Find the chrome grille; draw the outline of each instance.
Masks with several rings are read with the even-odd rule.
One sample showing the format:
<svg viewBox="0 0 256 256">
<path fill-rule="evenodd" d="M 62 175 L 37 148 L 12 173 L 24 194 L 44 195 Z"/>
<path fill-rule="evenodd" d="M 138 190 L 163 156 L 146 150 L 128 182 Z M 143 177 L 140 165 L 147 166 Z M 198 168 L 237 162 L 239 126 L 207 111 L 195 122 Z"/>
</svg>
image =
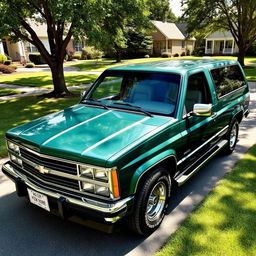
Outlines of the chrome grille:
<svg viewBox="0 0 256 256">
<path fill-rule="evenodd" d="M 20 152 L 21 156 L 30 161 L 36 164 L 41 165 L 47 168 L 62 172 L 70 174 L 77 175 L 77 169 L 75 164 L 65 162 L 52 159 L 39 156 L 33 153 L 22 148 L 20 148 Z"/>
</svg>

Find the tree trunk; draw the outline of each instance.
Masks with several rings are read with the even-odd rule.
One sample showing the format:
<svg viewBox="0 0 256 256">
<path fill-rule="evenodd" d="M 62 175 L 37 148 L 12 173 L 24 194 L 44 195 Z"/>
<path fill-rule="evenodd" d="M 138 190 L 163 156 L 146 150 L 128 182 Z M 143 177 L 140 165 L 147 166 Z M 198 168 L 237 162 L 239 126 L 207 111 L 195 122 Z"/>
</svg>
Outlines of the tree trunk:
<svg viewBox="0 0 256 256">
<path fill-rule="evenodd" d="M 53 97 L 61 97 L 67 95 L 71 95 L 66 86 L 64 75 L 63 63 L 59 63 L 60 62 L 56 63 L 52 63 L 54 64 L 50 66 L 52 74 L 52 78 L 54 87 L 54 90 L 46 96 Z"/>
<path fill-rule="evenodd" d="M 122 58 L 122 56 L 121 51 L 117 50 L 116 55 L 116 61 L 117 63 L 121 62 Z"/>
<path fill-rule="evenodd" d="M 245 65 L 244 64 L 244 60 L 246 52 L 244 49 L 244 47 L 239 47 L 238 58 L 237 59 L 241 66 L 244 67 Z"/>
</svg>

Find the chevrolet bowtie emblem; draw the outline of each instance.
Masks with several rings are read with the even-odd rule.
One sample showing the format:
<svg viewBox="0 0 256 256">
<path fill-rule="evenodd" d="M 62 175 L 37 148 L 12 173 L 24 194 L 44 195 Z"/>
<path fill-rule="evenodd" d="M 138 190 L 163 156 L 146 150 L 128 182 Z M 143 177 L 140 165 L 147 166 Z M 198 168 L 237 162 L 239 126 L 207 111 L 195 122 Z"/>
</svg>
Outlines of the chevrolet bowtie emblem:
<svg viewBox="0 0 256 256">
<path fill-rule="evenodd" d="M 44 166 L 38 165 L 34 167 L 36 168 L 34 169 L 37 169 L 40 173 L 45 174 L 49 173 L 49 170 L 45 169 Z"/>
</svg>

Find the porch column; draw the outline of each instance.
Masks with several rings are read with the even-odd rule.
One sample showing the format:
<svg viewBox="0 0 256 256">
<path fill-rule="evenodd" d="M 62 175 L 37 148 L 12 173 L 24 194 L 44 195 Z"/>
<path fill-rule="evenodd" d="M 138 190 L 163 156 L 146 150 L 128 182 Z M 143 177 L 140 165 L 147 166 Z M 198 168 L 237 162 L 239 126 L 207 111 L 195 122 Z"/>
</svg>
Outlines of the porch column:
<svg viewBox="0 0 256 256">
<path fill-rule="evenodd" d="M 207 44 L 208 40 L 206 38 L 205 43 L 205 54 L 207 54 Z M 194 47 L 194 44 L 193 45 Z"/>
<path fill-rule="evenodd" d="M 166 52 L 168 52 L 168 39 L 166 37 Z"/>
<path fill-rule="evenodd" d="M 0 42 L 0 54 L 4 54 L 4 50 L 3 45 L 1 40 Z"/>
<path fill-rule="evenodd" d="M 212 56 L 214 53 L 214 48 L 215 40 L 212 40 Z"/>
<path fill-rule="evenodd" d="M 234 40 L 233 38 L 232 45 L 231 53 L 233 56 L 234 50 Z"/>
<path fill-rule="evenodd" d="M 224 40 L 224 42 L 223 51 L 222 51 L 224 55 L 226 46 L 226 40 Z"/>
</svg>

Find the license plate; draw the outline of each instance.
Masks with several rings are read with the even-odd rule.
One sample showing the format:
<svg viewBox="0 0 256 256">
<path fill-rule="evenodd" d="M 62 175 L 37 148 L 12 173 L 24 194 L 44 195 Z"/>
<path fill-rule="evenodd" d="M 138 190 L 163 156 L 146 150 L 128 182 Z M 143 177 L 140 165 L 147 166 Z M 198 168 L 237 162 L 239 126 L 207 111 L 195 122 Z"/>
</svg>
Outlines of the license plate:
<svg viewBox="0 0 256 256">
<path fill-rule="evenodd" d="M 29 199 L 31 203 L 36 205 L 48 211 L 50 211 L 48 200 L 47 196 L 44 195 L 40 193 L 35 191 L 28 188 L 27 190 L 28 190 Z"/>
</svg>

